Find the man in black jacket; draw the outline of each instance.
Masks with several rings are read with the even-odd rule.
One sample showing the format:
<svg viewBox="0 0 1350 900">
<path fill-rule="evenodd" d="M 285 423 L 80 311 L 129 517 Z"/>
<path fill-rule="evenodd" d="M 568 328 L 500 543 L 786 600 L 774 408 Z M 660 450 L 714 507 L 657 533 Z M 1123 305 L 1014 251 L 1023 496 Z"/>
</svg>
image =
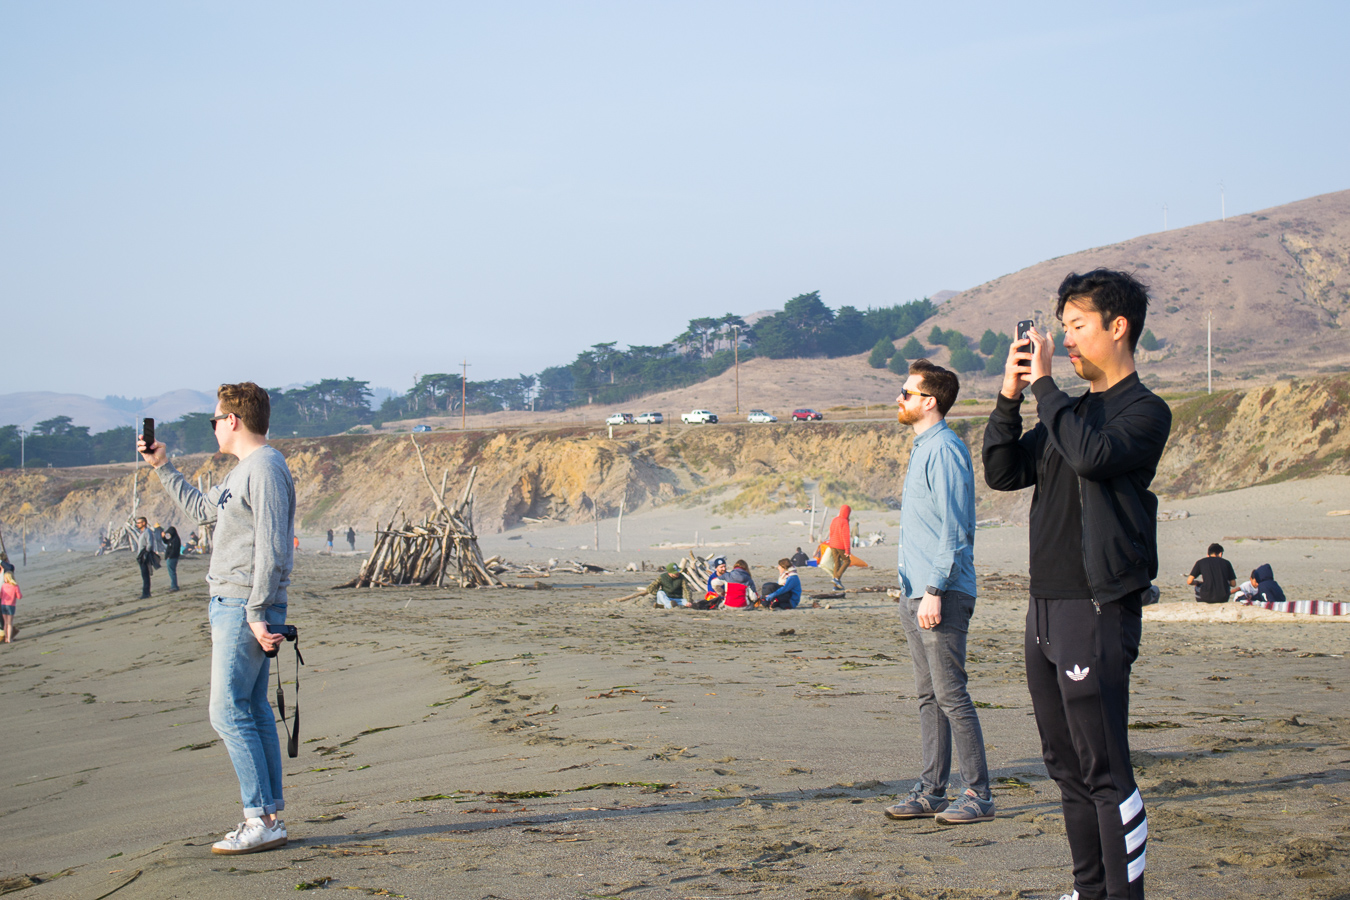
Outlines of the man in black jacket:
<svg viewBox="0 0 1350 900">
<path fill-rule="evenodd" d="M 1143 328 L 1148 304 L 1147 289 L 1128 274 L 1099 268 L 1084 275 L 1070 274 L 1060 286 L 1056 314 L 1065 328 L 1064 345 L 1076 374 L 1091 385 L 1084 395 L 1074 398 L 1058 388 L 1050 374 L 1055 344 L 1037 330 L 1010 350 L 999 397 L 985 433 L 983 456 L 986 482 L 992 489 L 1012 491 L 1034 486 L 1030 518 L 1030 598 L 1025 641 L 1026 672 L 1047 769 L 1060 787 L 1067 835 L 1073 857 L 1074 889 L 1069 900 L 1142 900 L 1147 822 L 1130 761 L 1127 726 L 1129 677 L 1140 643 L 1142 598 L 1157 574 L 1156 497 L 1148 490 L 1171 428 L 1169 406 L 1139 382 L 1133 352 Z M 1026 387 L 1036 396 L 1038 424 L 1024 434 L 1020 409 Z"/>
</svg>

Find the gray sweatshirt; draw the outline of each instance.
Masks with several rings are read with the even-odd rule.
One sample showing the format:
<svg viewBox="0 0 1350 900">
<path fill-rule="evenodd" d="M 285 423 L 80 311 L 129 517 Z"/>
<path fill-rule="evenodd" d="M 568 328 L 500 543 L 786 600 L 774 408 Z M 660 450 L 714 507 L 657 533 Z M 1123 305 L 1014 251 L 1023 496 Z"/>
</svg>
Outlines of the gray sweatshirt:
<svg viewBox="0 0 1350 900">
<path fill-rule="evenodd" d="M 293 561 L 294 518 L 296 502 L 293 480 L 283 455 L 266 445 L 245 457 L 220 483 L 203 494 L 168 462 L 156 470 L 163 486 L 187 516 L 202 525 L 214 523 L 213 550 L 207 579 L 212 596 L 247 600 L 247 622 L 265 622 L 264 611 L 271 606 L 286 603 Z"/>
</svg>

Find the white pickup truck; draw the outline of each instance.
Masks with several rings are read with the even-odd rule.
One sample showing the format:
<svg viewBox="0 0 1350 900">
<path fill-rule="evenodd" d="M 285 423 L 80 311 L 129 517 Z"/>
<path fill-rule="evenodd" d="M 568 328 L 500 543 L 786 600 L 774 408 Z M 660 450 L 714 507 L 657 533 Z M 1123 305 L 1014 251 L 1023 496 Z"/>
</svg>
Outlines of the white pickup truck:
<svg viewBox="0 0 1350 900">
<path fill-rule="evenodd" d="M 684 424 L 716 424 L 718 420 L 717 416 L 709 410 L 694 410 L 689 413 L 682 414 L 681 418 Z"/>
</svg>

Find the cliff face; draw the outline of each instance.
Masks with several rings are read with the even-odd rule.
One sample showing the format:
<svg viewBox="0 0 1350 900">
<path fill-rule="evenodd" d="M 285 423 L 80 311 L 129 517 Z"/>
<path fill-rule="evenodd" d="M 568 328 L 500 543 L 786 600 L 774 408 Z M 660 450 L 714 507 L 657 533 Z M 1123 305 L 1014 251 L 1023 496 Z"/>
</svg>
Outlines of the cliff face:
<svg viewBox="0 0 1350 900">
<path fill-rule="evenodd" d="M 428 434 L 418 438 L 430 480 L 439 486 L 444 473 L 450 497 L 458 496 L 473 466 L 477 466 L 475 526 L 482 533 L 507 530 L 527 517 L 586 522 L 597 509 L 601 517 L 669 502 L 712 503 L 714 517 L 808 506 L 814 488 L 825 506 L 898 507 L 912 439 L 909 431 L 892 422 L 827 423 L 622 430 L 614 439 L 582 428 Z M 1174 403 L 1174 430 L 1153 487 L 1161 493 L 1180 496 L 1326 472 L 1350 473 L 1350 431 L 1342 427 L 1350 401 L 1350 376 L 1285 382 L 1245 392 L 1227 391 Z M 431 510 L 432 500 L 409 437 L 344 435 L 330 438 L 275 441 L 288 460 L 296 482 L 300 529 L 312 533 L 352 526 L 364 534 L 401 511 L 416 519 Z M 0 472 L 0 503 L 7 540 L 18 531 L 20 507 L 30 503 L 29 534 L 50 545 L 91 544 L 108 524 L 120 525 L 131 510 L 132 476 L 129 467 Z M 979 517 L 1024 521 L 1030 492 L 1008 495 L 985 490 L 979 456 L 984 420 L 954 420 L 952 426 L 973 448 Z M 154 475 L 143 468 L 136 477 L 141 512 L 154 521 L 191 528 L 171 506 Z M 179 458 L 177 465 L 191 479 L 219 481 L 235 462 L 220 455 Z"/>
<path fill-rule="evenodd" d="M 1350 377 L 1339 377 L 1301 381 L 1290 380 L 1244 392 L 1226 391 L 1200 397 L 1174 406 L 1173 431 L 1154 486 L 1173 495 L 1229 489 L 1317 474 L 1350 472 L 1350 432 L 1344 427 L 1350 404 Z"/>
</svg>

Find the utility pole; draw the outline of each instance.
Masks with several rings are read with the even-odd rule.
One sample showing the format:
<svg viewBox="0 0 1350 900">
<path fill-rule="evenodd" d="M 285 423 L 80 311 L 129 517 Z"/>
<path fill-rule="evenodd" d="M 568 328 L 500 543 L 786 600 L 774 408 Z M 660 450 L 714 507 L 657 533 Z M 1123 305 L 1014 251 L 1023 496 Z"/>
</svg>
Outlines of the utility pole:
<svg viewBox="0 0 1350 900">
<path fill-rule="evenodd" d="M 738 357 L 739 341 L 739 326 L 733 326 L 734 338 L 733 344 L 734 356 L 735 384 L 735 412 L 739 415 L 739 361 Z"/>
<path fill-rule="evenodd" d="M 467 379 L 467 360 L 462 361 L 462 367 L 463 371 L 461 383 L 461 430 L 465 430 L 466 426 L 466 405 Z"/>
<path fill-rule="evenodd" d="M 1207 393 L 1212 395 L 1212 309 L 1206 313 L 1207 325 Z"/>
</svg>

